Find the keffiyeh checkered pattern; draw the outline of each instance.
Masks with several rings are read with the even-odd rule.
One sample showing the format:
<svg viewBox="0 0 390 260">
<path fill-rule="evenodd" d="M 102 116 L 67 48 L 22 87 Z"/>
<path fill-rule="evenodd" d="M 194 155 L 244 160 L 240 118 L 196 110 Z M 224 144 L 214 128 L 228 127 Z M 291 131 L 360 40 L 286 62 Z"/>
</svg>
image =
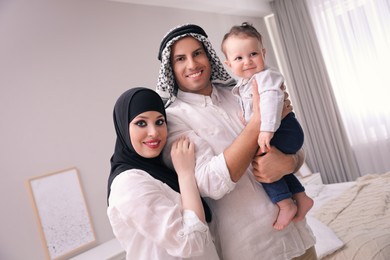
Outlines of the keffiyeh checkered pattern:
<svg viewBox="0 0 390 260">
<path fill-rule="evenodd" d="M 182 38 L 187 36 L 191 36 L 203 43 L 211 63 L 212 70 L 211 75 L 211 81 L 231 82 L 233 79 L 226 70 L 220 60 L 212 46 L 208 38 L 198 33 L 185 32 L 177 36 L 168 41 L 165 46 L 162 50 L 161 55 L 161 62 L 157 86 L 156 90 L 167 104 L 165 105 L 167 106 L 174 101 L 177 91 L 177 86 L 174 77 L 170 60 L 171 50 L 171 46 L 178 40 Z M 168 37 L 173 30 L 177 30 L 181 27 L 189 25 L 187 24 L 176 27 L 172 29 L 164 36 L 163 41 Z"/>
</svg>

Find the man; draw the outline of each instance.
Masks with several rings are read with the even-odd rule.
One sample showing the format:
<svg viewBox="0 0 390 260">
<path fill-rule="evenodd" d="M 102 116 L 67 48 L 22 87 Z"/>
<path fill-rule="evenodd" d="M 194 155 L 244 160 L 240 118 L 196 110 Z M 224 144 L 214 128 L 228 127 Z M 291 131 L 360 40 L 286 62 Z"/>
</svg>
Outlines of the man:
<svg viewBox="0 0 390 260">
<path fill-rule="evenodd" d="M 258 181 L 268 182 L 276 180 L 285 174 L 296 171 L 303 162 L 303 155 L 285 155 L 274 148 L 263 157 L 255 157 L 258 148 L 257 139 L 259 132 L 260 117 L 257 111 L 245 127 L 240 119 L 240 108 L 231 91 L 234 82 L 224 68 L 211 45 L 204 30 L 199 26 L 188 24 L 173 29 L 164 37 L 160 48 L 159 57 L 161 64 L 157 90 L 162 96 L 167 98 L 167 115 L 169 135 L 167 148 L 178 136 L 187 135 L 196 145 L 196 177 L 198 186 L 202 196 L 207 197 L 207 201 L 213 213 L 213 219 L 210 228 L 215 237 L 215 243 L 221 259 L 290 259 L 301 256 L 299 259 L 316 259 L 313 236 L 305 221 L 291 224 L 282 231 L 277 231 L 272 227 L 279 210 L 268 198 Z M 258 105 L 258 96 L 254 91 L 254 105 Z M 169 165 L 169 153 L 165 152 L 165 160 Z M 285 114 L 292 109 L 285 109 Z"/>
</svg>

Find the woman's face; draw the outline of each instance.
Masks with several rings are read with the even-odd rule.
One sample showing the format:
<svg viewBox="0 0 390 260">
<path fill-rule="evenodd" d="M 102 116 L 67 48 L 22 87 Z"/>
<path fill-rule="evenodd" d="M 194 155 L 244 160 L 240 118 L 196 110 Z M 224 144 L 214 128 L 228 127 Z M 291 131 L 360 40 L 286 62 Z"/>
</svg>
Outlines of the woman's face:
<svg viewBox="0 0 390 260">
<path fill-rule="evenodd" d="M 141 156 L 145 158 L 153 158 L 158 156 L 161 152 L 166 143 L 167 135 L 168 132 L 166 122 L 164 116 L 160 113 L 156 111 L 147 111 L 136 116 L 129 124 L 129 130 L 130 140 L 132 144 L 135 151 Z"/>
</svg>

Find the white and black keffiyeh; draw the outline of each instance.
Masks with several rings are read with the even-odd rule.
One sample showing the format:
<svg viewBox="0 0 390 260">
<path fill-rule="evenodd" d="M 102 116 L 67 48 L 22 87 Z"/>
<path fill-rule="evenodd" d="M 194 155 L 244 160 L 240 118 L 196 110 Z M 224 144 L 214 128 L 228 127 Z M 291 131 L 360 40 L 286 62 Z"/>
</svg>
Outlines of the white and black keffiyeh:
<svg viewBox="0 0 390 260">
<path fill-rule="evenodd" d="M 177 85 L 175 81 L 170 59 L 171 51 L 171 46 L 178 40 L 187 36 L 192 36 L 203 44 L 210 61 L 212 70 L 211 75 L 211 81 L 225 83 L 230 86 L 234 84 L 234 80 L 225 69 L 223 65 L 212 46 L 212 45 L 203 29 L 197 25 L 189 24 L 184 24 L 171 29 L 163 38 L 160 48 L 158 57 L 161 62 L 157 86 L 156 90 L 160 95 L 166 104 L 166 108 L 173 102 L 177 93 Z"/>
</svg>

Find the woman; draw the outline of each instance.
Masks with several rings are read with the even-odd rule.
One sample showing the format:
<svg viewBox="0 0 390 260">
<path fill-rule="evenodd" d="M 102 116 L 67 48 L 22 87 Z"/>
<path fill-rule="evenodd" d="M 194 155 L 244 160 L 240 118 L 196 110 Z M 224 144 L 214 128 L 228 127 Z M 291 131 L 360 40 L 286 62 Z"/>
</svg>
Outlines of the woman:
<svg viewBox="0 0 390 260">
<path fill-rule="evenodd" d="M 157 93 L 150 89 L 144 88 L 134 88 L 123 93 L 116 102 L 114 109 L 114 123 L 117 136 L 115 151 L 111 159 L 111 171 L 108 183 L 108 200 L 109 204 L 107 212 L 114 234 L 126 251 L 128 259 L 179 259 L 183 258 L 198 259 L 218 259 L 206 222 L 211 220 L 211 214 L 207 206 L 200 197 L 196 184 L 194 173 L 195 162 L 194 145 L 186 138 L 179 138 L 172 147 L 171 152 L 176 173 L 164 165 L 161 158 L 161 153 L 167 138 L 167 126 L 165 110 L 162 100 Z"/>
</svg>

